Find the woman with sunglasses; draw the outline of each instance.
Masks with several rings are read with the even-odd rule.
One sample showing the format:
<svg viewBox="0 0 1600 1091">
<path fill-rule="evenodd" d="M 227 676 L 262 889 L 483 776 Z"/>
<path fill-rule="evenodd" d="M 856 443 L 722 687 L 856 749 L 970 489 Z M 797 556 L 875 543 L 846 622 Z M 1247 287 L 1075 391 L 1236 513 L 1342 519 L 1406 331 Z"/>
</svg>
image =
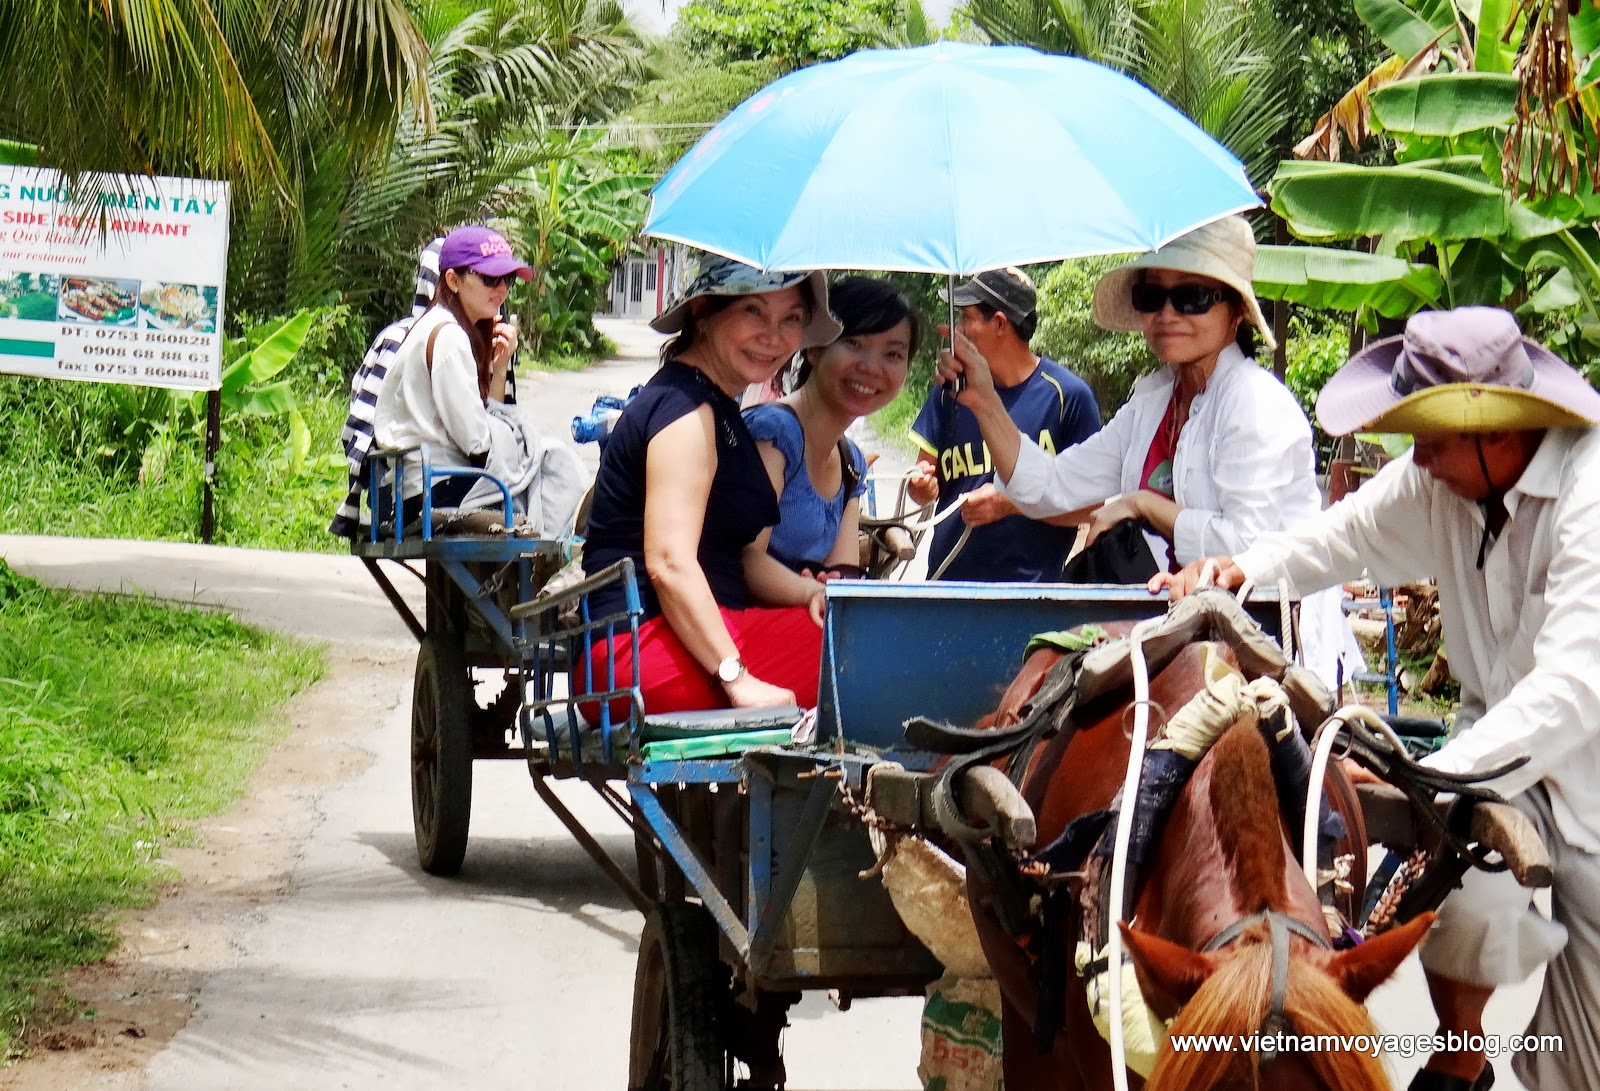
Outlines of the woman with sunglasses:
<svg viewBox="0 0 1600 1091">
<path fill-rule="evenodd" d="M 505 238 L 487 227 L 471 224 L 448 233 L 441 246 L 433 305 L 410 328 L 381 388 L 374 418 L 375 438 L 384 447 L 410 447 L 426 443 L 433 467 L 486 467 L 494 431 L 488 404 L 505 402 L 509 365 L 517 343 L 515 327 L 498 319 L 513 277 L 531 280 L 532 268 L 515 257 Z M 465 476 L 442 479 L 432 487 L 432 504 L 436 509 L 458 507 L 476 482 Z M 421 512 L 420 454 L 407 455 L 404 477 L 405 521 L 409 522 Z"/>
<path fill-rule="evenodd" d="M 1313 517 L 1321 508 L 1310 424 L 1296 400 L 1275 376 L 1252 359 L 1257 334 L 1269 350 L 1276 344 L 1252 291 L 1255 237 L 1243 217 L 1231 216 L 1201 227 L 1102 276 L 1093 293 L 1093 318 L 1106 330 L 1141 332 L 1163 367 L 1137 381 L 1129 400 L 1098 434 L 1051 457 L 1017 431 L 996 396 L 986 362 L 963 337 L 940 364 L 941 382 L 965 373 L 968 387 L 957 398 L 974 411 L 992 455 L 1002 491 L 1025 514 L 1038 519 L 1097 505 L 1090 520 L 1088 544 L 1127 519 L 1139 524 L 1151 554 L 1150 572 L 1171 571 L 1228 547 L 1244 548 L 1263 532 L 1290 529 Z M 1340 659 L 1353 644 L 1335 592 L 1314 596 L 1302 605 L 1301 628 L 1306 663 L 1332 686 L 1340 679 Z"/>
</svg>

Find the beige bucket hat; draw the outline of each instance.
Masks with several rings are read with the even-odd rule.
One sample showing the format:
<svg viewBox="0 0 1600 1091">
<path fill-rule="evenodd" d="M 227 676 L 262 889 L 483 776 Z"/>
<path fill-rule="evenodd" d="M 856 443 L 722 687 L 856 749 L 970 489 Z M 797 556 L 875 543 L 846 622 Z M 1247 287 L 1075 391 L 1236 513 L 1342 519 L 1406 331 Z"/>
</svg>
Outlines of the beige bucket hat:
<svg viewBox="0 0 1600 1091">
<path fill-rule="evenodd" d="M 1523 336 L 1513 315 L 1495 307 L 1466 307 L 1453 310 L 1420 312 L 1410 317 L 1402 335 L 1374 342 L 1347 362 L 1324 385 L 1316 404 L 1318 420 L 1330 436 L 1366 431 L 1418 434 L 1529 430 L 1557 427 L 1588 427 L 1600 422 L 1600 394 L 1572 367 L 1544 347 Z"/>
<path fill-rule="evenodd" d="M 1165 269 L 1210 277 L 1235 289 L 1242 298 L 1247 318 L 1257 328 L 1268 351 L 1276 348 L 1276 341 L 1255 297 L 1253 279 L 1256 244 L 1253 232 L 1243 216 L 1232 215 L 1200 227 L 1105 274 L 1096 285 L 1092 299 L 1092 314 L 1098 325 L 1112 331 L 1135 332 L 1142 330 L 1141 316 L 1132 306 L 1131 291 L 1143 269 Z"/>
</svg>

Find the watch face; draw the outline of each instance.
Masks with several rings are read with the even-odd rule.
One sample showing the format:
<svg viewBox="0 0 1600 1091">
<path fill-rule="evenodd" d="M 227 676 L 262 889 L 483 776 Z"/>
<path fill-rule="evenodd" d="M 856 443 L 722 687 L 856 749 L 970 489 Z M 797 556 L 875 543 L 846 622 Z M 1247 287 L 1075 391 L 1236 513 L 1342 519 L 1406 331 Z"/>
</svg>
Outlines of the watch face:
<svg viewBox="0 0 1600 1091">
<path fill-rule="evenodd" d="M 725 683 L 735 681 L 743 672 L 743 664 L 737 657 L 730 657 L 719 662 L 717 673 L 720 680 Z"/>
</svg>

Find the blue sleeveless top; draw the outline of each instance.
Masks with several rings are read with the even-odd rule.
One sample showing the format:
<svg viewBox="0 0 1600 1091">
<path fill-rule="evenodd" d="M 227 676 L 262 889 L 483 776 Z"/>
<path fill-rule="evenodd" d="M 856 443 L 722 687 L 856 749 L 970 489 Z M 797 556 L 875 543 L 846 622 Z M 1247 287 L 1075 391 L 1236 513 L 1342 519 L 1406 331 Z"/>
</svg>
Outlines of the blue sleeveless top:
<svg viewBox="0 0 1600 1091">
<path fill-rule="evenodd" d="M 792 409 L 780 403 L 768 403 L 748 409 L 743 418 L 757 442 L 770 442 L 785 458 L 783 486 L 779 501 L 780 518 L 771 535 L 768 552 L 790 568 L 819 568 L 832 552 L 837 539 L 846 502 L 865 493 L 866 461 L 858 446 L 846 439 L 854 472 L 855 486 L 847 496 L 843 481 L 837 494 L 828 499 L 817 495 L 805 462 L 803 427 Z"/>
</svg>

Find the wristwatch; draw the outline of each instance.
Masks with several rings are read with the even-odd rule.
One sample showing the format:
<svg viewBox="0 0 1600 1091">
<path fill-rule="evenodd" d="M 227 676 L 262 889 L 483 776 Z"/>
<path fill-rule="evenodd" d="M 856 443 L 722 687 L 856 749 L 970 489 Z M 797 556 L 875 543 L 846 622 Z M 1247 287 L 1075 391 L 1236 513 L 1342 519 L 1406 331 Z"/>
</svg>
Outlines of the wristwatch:
<svg viewBox="0 0 1600 1091">
<path fill-rule="evenodd" d="M 739 656 L 730 656 L 721 660 L 716 669 L 717 678 L 724 684 L 731 684 L 742 676 L 747 671 Z"/>
</svg>

